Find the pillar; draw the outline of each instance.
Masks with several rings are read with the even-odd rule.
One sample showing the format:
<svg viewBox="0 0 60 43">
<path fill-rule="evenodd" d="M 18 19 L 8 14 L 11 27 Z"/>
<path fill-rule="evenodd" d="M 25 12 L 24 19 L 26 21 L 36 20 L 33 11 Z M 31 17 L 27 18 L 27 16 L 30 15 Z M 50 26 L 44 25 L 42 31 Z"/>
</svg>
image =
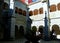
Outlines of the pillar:
<svg viewBox="0 0 60 43">
<path fill-rule="evenodd" d="M 45 18 L 44 23 L 45 21 L 45 26 L 43 30 L 44 32 L 44 40 L 48 40 L 46 41 L 50 40 L 49 31 L 49 27 L 48 22 L 47 13 L 45 11 Z"/>
<path fill-rule="evenodd" d="M 10 36 L 14 41 L 15 39 L 15 14 L 14 10 L 15 12 L 14 5 L 14 0 L 10 0 L 10 8 L 12 14 L 11 19 L 11 29 Z M 13 5 L 13 7 L 11 7 L 12 3 Z"/>
<path fill-rule="evenodd" d="M 26 19 L 26 33 L 29 33 L 31 29 L 31 25 L 32 21 L 29 17 L 29 8 L 27 6 L 27 10 Z"/>
</svg>

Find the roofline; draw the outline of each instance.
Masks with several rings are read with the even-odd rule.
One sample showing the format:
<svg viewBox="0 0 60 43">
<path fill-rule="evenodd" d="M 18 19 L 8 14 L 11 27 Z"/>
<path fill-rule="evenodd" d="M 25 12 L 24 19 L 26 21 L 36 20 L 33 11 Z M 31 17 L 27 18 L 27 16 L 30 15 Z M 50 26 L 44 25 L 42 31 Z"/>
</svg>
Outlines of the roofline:
<svg viewBox="0 0 60 43">
<path fill-rule="evenodd" d="M 18 1 L 25 5 L 27 6 L 27 4 L 22 2 L 23 1 Z"/>
<path fill-rule="evenodd" d="M 28 6 L 33 5 L 37 3 L 42 2 L 40 1 L 36 2 L 33 2 L 29 4 L 28 5 Z"/>
<path fill-rule="evenodd" d="M 47 1 L 37 1 L 39 2 L 35 2 L 28 4 L 28 6 L 33 5 L 40 2 L 45 3 Z"/>
</svg>

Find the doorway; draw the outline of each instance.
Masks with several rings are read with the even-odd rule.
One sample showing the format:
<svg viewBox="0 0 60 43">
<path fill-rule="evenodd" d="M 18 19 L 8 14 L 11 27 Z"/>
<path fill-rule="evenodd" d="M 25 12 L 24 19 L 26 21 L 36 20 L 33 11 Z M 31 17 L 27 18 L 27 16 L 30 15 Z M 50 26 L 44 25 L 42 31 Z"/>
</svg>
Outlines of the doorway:
<svg viewBox="0 0 60 43">
<path fill-rule="evenodd" d="M 24 35 L 24 28 L 25 27 L 21 26 L 20 25 L 19 30 L 20 37 L 23 37 Z"/>
</svg>

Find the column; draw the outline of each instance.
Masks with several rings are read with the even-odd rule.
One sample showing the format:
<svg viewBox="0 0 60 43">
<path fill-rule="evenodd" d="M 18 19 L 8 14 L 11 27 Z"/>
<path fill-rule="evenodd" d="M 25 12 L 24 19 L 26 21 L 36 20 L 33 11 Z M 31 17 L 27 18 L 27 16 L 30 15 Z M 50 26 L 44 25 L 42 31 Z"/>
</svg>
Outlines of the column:
<svg viewBox="0 0 60 43">
<path fill-rule="evenodd" d="M 10 0 L 10 9 L 12 14 L 11 21 L 11 31 L 10 33 L 11 39 L 12 37 L 14 41 L 15 39 L 15 14 L 14 10 L 15 12 L 14 5 L 14 0 Z"/>
<path fill-rule="evenodd" d="M 31 25 L 32 21 L 29 17 L 29 8 L 27 6 L 27 10 L 26 19 L 26 33 L 29 33 L 31 29 Z"/>
<path fill-rule="evenodd" d="M 49 31 L 49 25 L 48 24 L 49 20 L 48 22 L 47 12 L 45 12 L 45 18 L 44 23 L 45 21 L 45 26 L 43 32 L 44 30 L 44 40 L 48 40 L 46 41 L 50 40 Z"/>
<path fill-rule="evenodd" d="M 45 40 L 50 40 L 50 31 L 49 33 L 50 29 L 50 20 L 49 9 L 50 6 L 49 3 L 50 5 L 49 0 L 46 1 L 47 7 L 47 11 L 45 11 L 45 23 L 44 34 L 45 38 L 44 36 Z"/>
</svg>

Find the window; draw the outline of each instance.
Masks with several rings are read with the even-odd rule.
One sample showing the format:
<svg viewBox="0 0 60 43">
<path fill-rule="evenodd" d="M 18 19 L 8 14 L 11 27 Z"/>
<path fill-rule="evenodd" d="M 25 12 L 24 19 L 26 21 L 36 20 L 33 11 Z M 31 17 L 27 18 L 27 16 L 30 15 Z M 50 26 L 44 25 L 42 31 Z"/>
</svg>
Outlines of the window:
<svg viewBox="0 0 60 43">
<path fill-rule="evenodd" d="M 39 14 L 43 14 L 43 8 L 40 8 L 39 10 Z"/>
<path fill-rule="evenodd" d="M 19 31 L 20 35 L 24 35 L 24 26 L 20 26 L 19 29 Z"/>
<path fill-rule="evenodd" d="M 22 13 L 25 17 L 26 15 L 26 11 L 24 10 L 23 9 Z"/>
<path fill-rule="evenodd" d="M 32 16 L 33 14 L 33 12 L 31 11 L 29 11 L 29 16 Z"/>
<path fill-rule="evenodd" d="M 19 8 L 15 7 L 15 13 L 18 13 L 18 9 Z"/>
<path fill-rule="evenodd" d="M 19 9 L 19 14 L 22 14 L 22 9 Z"/>
<path fill-rule="evenodd" d="M 38 14 L 38 10 L 36 8 L 34 11 L 34 15 L 37 15 Z"/>
<path fill-rule="evenodd" d="M 57 6 L 58 10 L 60 10 L 60 4 L 59 2 Z"/>
<path fill-rule="evenodd" d="M 52 12 L 56 11 L 56 5 L 51 5 L 50 8 L 50 12 Z"/>
</svg>

